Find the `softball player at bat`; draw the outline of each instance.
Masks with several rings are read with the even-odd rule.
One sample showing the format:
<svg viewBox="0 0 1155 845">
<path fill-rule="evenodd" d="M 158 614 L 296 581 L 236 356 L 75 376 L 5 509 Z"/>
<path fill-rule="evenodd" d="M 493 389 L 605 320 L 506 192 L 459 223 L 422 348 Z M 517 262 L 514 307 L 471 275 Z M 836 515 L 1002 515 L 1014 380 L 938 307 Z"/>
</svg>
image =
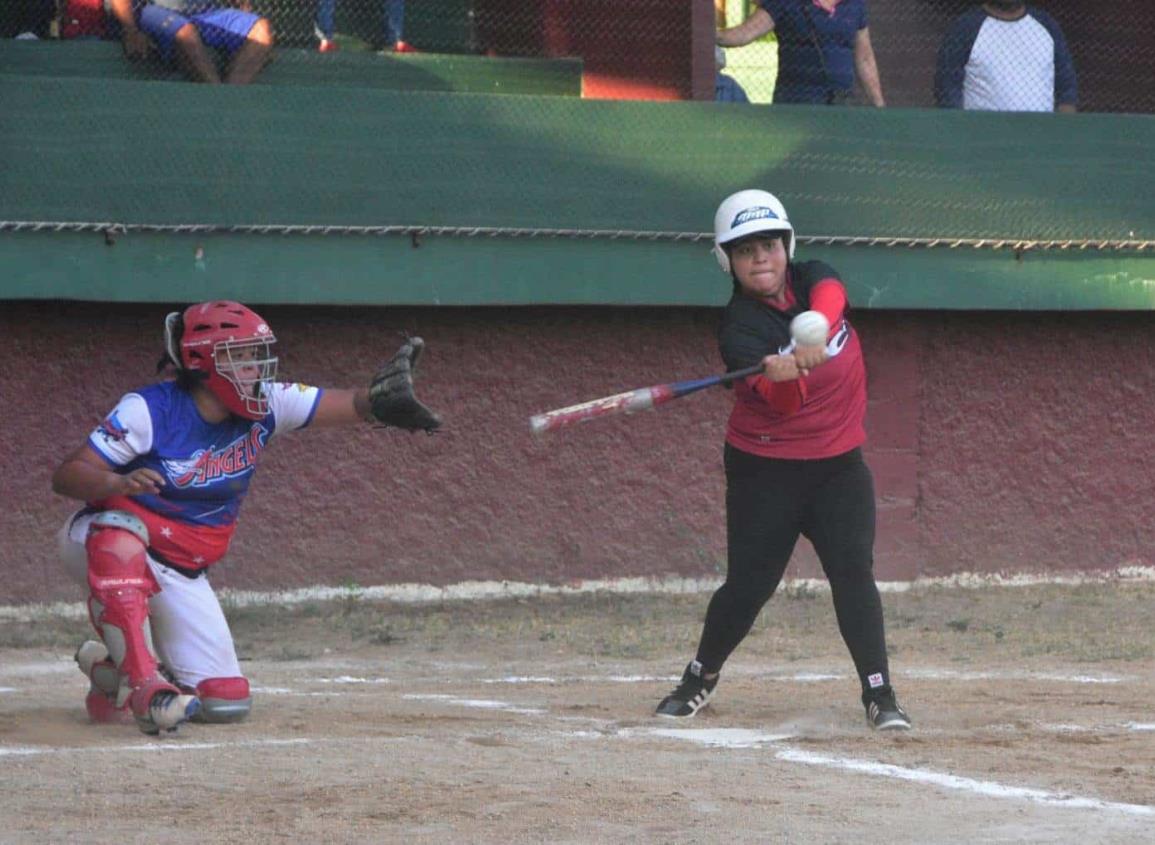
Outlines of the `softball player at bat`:
<svg viewBox="0 0 1155 845">
<path fill-rule="evenodd" d="M 410 430 L 435 431 L 441 420 L 414 397 L 411 376 L 424 343 L 411 337 L 365 389 L 326 389 L 276 381 L 275 336 L 266 322 L 248 307 L 228 300 L 200 303 L 166 317 L 162 372 L 175 367 L 175 377 L 126 393 L 83 445 L 66 457 L 53 475 L 53 491 L 87 503 L 69 518 L 59 536 L 63 560 L 71 576 L 89 589 L 89 617 L 101 640 L 84 642 L 75 658 L 91 683 L 85 706 L 94 722 L 134 722 L 148 735 L 172 730 L 191 717 L 208 722 L 234 722 L 248 717 L 251 705 L 249 683 L 241 672 L 230 630 L 205 573 L 227 553 L 239 512 L 263 449 L 280 434 L 307 427 L 373 422 Z"/>
<path fill-rule="evenodd" d="M 848 296 L 836 272 L 823 262 L 794 262 L 795 233 L 784 208 L 775 196 L 760 190 L 745 190 L 724 199 L 715 216 L 715 256 L 733 281 L 733 294 L 723 314 L 719 332 L 720 351 L 728 371 L 763 362 L 764 372 L 735 383 L 735 404 L 728 423 L 724 450 L 728 552 L 727 578 L 709 602 L 697 654 L 684 671 L 680 684 L 658 704 L 657 715 L 690 718 L 710 700 L 726 660 L 748 633 L 761 609 L 776 591 L 800 534 L 811 540 L 830 584 L 839 628 L 858 672 L 868 724 L 879 730 L 910 729 L 911 721 L 897 703 L 890 680 L 881 603 L 872 572 L 875 529 L 875 506 L 872 476 L 862 456 L 866 402 L 865 370 L 858 337 L 846 317 Z M 791 340 L 790 320 L 805 311 L 821 312 L 830 328 L 824 343 L 802 346 Z"/>
</svg>

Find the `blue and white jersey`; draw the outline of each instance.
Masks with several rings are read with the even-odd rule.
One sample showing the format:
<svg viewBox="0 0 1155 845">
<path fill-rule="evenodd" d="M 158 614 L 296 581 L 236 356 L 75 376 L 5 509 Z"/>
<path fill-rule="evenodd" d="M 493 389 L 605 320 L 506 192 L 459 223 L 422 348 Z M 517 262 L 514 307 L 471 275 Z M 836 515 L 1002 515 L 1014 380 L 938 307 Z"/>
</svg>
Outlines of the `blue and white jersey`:
<svg viewBox="0 0 1155 845">
<path fill-rule="evenodd" d="M 322 390 L 301 384 L 276 383 L 268 390 L 269 413 L 259 421 L 232 416 L 219 423 L 207 423 L 198 411 L 193 396 L 170 380 L 126 394 L 89 437 L 87 444 L 121 475 L 143 467 L 154 470 L 166 480 L 159 494 L 118 497 L 97 505 L 128 509 L 142 517 L 150 530 L 150 546 L 177 564 L 197 568 L 219 559 L 226 550 L 261 452 L 275 435 L 307 426 L 313 418 Z"/>
<path fill-rule="evenodd" d="M 945 36 L 939 53 L 935 84 L 935 100 L 940 107 L 998 111 L 1054 111 L 1057 105 L 1075 105 L 1077 101 L 1077 82 L 1073 62 L 1061 29 L 1049 15 L 1030 6 L 1020 19 L 1009 21 L 996 18 L 977 6 L 958 18 Z"/>
</svg>

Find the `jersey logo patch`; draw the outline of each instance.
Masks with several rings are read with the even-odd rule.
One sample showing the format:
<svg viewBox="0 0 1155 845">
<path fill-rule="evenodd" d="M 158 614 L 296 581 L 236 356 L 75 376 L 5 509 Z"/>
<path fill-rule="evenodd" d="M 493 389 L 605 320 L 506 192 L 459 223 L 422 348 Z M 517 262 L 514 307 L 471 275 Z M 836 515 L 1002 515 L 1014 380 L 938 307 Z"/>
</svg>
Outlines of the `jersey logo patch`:
<svg viewBox="0 0 1155 845">
<path fill-rule="evenodd" d="M 253 425 L 248 434 L 240 437 L 220 450 L 198 450 L 187 460 L 166 460 L 162 462 L 166 473 L 176 488 L 203 487 L 226 478 L 233 478 L 251 471 L 267 440 L 268 432 L 263 426 Z"/>
<path fill-rule="evenodd" d="M 122 442 L 127 438 L 128 434 L 127 428 L 123 426 L 119 420 L 117 412 L 113 411 L 98 427 L 99 434 L 107 441 Z"/>
</svg>

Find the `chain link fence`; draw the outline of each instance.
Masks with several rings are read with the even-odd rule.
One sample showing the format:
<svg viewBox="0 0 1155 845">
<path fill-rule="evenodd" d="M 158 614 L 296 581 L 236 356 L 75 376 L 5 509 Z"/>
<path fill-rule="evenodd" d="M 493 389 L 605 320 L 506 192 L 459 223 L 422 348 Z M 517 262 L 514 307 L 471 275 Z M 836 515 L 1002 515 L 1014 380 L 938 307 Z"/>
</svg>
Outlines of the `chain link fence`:
<svg viewBox="0 0 1155 845">
<path fill-rule="evenodd" d="M 1155 0 L 1040 0 L 1038 5 L 960 0 L 254 0 L 246 13 L 206 0 L 160 0 L 151 7 L 125 0 L 0 0 L 0 74 L 9 121 L 0 130 L 9 172 L 0 167 L 0 231 L 113 231 L 129 226 L 201 231 L 352 234 L 698 239 L 721 190 L 768 183 L 824 243 L 1024 250 L 1145 252 L 1155 243 L 1149 122 L 1130 115 L 1155 113 Z M 274 45 L 249 68 L 258 87 L 219 97 L 180 81 L 214 72 L 227 79 L 263 37 Z M 210 71 L 190 59 L 187 18 L 200 30 Z M 1099 118 L 989 113 L 1072 110 L 1113 114 Z M 83 130 L 88 150 L 84 156 L 58 154 Z M 419 97 L 427 92 L 507 94 L 499 97 Z M 669 103 L 719 99 L 732 103 L 707 108 Z M 125 85 L 140 79 L 170 81 L 172 85 Z M 133 138 L 132 161 L 122 155 L 126 138 Z"/>
<path fill-rule="evenodd" d="M 337 56 L 462 56 L 581 60 L 584 96 L 635 99 L 732 99 L 759 104 L 778 102 L 824 102 L 899 107 L 959 107 L 1001 110 L 1048 110 L 1047 106 L 1099 112 L 1155 113 L 1155 4 L 1147 0 L 1040 0 L 1023 11 L 1017 2 L 954 0 L 243 0 L 233 5 L 267 18 L 275 37 L 276 64 L 283 66 L 328 54 L 339 68 Z M 0 8 L 0 36 L 40 41 L 120 40 L 123 32 L 112 7 L 133 0 L 6 0 Z M 192 16 L 229 5 L 212 0 L 158 0 L 158 5 Z M 158 76 L 173 72 L 155 51 L 149 61 Z M 310 62 L 314 83 L 325 84 L 327 67 Z M 737 45 L 714 51 L 715 27 L 722 42 Z M 519 71 L 532 77 L 541 70 L 528 63 Z"/>
</svg>

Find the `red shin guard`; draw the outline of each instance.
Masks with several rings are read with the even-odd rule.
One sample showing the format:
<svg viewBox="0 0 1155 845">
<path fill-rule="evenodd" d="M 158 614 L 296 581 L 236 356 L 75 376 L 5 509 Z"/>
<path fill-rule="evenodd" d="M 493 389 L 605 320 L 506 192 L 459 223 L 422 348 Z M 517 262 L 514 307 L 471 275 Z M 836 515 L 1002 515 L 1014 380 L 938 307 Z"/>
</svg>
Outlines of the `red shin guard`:
<svg viewBox="0 0 1155 845">
<path fill-rule="evenodd" d="M 89 607 L 93 623 L 105 643 L 114 662 L 134 688 L 154 679 L 157 674 L 157 661 L 153 652 L 148 625 L 148 598 L 160 591 L 159 587 L 148 565 L 146 547 L 142 537 L 132 529 L 94 520 L 85 544 L 88 557 L 88 578 L 91 594 Z M 110 517 L 117 512 L 102 514 L 98 519 Z"/>
</svg>

